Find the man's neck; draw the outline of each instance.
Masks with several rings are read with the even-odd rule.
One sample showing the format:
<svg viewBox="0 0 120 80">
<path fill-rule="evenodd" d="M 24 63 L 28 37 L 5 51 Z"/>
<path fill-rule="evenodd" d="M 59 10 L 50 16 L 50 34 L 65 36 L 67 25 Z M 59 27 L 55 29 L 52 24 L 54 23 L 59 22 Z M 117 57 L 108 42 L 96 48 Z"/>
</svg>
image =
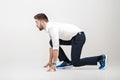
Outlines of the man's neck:
<svg viewBox="0 0 120 80">
<path fill-rule="evenodd" d="M 48 22 L 44 22 L 44 30 L 46 30 L 46 26 Z"/>
</svg>

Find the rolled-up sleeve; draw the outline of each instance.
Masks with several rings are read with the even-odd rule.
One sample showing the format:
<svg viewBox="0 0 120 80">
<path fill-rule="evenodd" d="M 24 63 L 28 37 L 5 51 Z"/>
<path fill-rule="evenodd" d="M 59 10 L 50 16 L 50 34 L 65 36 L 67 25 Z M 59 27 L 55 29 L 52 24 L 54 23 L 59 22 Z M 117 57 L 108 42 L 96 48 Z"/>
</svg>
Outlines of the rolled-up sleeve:
<svg viewBox="0 0 120 80">
<path fill-rule="evenodd" d="M 53 46 L 53 50 L 57 49 L 58 51 L 59 49 L 59 36 L 58 29 L 54 27 L 54 28 L 49 29 L 49 34 L 50 38 L 52 41 Z"/>
</svg>

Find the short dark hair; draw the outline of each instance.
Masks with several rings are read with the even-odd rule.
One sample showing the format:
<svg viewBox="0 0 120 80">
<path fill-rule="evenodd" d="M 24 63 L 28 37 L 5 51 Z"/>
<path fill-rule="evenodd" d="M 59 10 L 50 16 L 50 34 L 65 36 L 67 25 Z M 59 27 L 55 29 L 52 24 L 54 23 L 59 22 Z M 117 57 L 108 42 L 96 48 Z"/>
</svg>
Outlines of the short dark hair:
<svg viewBox="0 0 120 80">
<path fill-rule="evenodd" d="M 43 20 L 47 22 L 49 21 L 47 16 L 43 13 L 40 13 L 36 15 L 35 14 L 34 19 Z"/>
</svg>

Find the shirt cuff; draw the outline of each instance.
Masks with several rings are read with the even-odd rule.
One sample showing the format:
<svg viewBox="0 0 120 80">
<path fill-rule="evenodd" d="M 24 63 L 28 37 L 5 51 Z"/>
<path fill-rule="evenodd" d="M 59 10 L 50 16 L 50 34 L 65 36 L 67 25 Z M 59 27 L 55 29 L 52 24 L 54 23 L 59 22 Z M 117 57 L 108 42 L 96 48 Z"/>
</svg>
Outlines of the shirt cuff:
<svg viewBox="0 0 120 80">
<path fill-rule="evenodd" d="M 53 50 L 57 50 L 55 49 L 59 50 L 59 47 L 53 47 Z"/>
</svg>

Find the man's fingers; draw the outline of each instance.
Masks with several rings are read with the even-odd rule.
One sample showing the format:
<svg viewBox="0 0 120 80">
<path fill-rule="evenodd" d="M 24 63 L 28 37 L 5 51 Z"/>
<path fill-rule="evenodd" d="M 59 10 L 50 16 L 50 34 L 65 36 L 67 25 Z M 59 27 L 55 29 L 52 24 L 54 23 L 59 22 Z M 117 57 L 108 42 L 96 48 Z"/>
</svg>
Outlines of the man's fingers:
<svg viewBox="0 0 120 80">
<path fill-rule="evenodd" d="M 48 72 L 52 72 L 56 71 L 56 69 L 53 65 L 51 68 L 46 71 Z"/>
<path fill-rule="evenodd" d="M 44 67 L 44 68 L 51 67 L 51 64 L 46 64 Z"/>
<path fill-rule="evenodd" d="M 52 72 L 52 69 L 51 68 L 46 71 L 48 72 Z"/>
<path fill-rule="evenodd" d="M 48 64 L 43 67 L 46 68 L 50 65 Z"/>
<path fill-rule="evenodd" d="M 54 71 L 56 71 L 56 68 L 54 68 Z"/>
</svg>

